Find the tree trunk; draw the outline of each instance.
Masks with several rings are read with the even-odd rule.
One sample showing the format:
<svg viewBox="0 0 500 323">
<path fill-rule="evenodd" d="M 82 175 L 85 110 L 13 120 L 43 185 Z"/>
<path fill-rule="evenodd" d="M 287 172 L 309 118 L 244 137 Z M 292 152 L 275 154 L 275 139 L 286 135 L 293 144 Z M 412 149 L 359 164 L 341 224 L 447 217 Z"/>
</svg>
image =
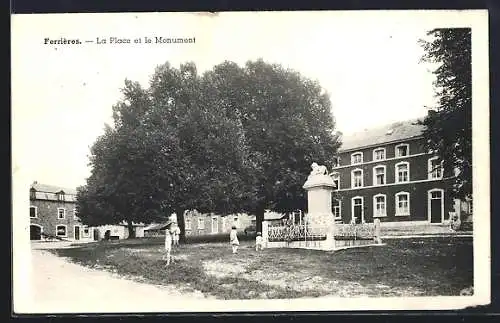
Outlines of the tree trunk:
<svg viewBox="0 0 500 323">
<path fill-rule="evenodd" d="M 127 221 L 128 234 L 128 238 L 126 239 L 134 239 L 135 237 L 135 232 L 134 228 L 133 223 L 130 219 L 129 221 Z"/>
<path fill-rule="evenodd" d="M 180 210 L 176 210 L 177 223 L 180 229 L 179 243 L 185 243 L 185 226 L 184 211 L 186 210 L 178 209 Z"/>
<path fill-rule="evenodd" d="M 260 208 L 256 210 L 256 231 L 258 232 L 262 232 L 262 223 L 264 219 L 265 208 Z"/>
</svg>

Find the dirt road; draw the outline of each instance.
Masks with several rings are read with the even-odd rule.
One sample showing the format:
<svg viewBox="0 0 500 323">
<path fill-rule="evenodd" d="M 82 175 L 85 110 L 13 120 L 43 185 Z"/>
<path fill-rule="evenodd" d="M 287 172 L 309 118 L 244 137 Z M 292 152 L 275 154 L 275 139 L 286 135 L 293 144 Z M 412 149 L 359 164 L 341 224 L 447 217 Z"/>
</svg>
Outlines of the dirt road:
<svg viewBox="0 0 500 323">
<path fill-rule="evenodd" d="M 92 269 L 71 263 L 64 259 L 56 256 L 45 250 L 34 247 L 32 251 L 31 301 L 27 297 L 24 301 L 32 303 L 22 308 L 29 308 L 29 313 L 62 313 L 147 312 L 190 311 L 189 303 L 197 300 L 201 302 L 205 297 L 200 293 L 182 294 L 172 286 L 156 286 L 132 281 L 121 278 L 111 273 Z"/>
</svg>

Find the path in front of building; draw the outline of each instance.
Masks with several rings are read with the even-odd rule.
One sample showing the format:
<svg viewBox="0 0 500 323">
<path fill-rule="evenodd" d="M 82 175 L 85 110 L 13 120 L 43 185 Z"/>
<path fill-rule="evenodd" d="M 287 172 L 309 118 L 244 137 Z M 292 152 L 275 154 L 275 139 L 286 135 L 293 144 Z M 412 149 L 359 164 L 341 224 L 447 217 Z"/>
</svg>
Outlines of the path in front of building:
<svg viewBox="0 0 500 323">
<path fill-rule="evenodd" d="M 122 278 L 114 274 L 99 270 L 95 270 L 72 263 L 43 249 L 57 247 L 65 247 L 64 243 L 57 242 L 43 247 L 37 246 L 32 247 L 32 257 L 31 261 L 33 269 L 30 292 L 32 299 L 24 299 L 31 304 L 22 307 L 29 313 L 96 313 L 117 312 L 121 313 L 132 312 L 154 312 L 191 311 L 190 301 L 205 301 L 204 295 L 199 292 L 189 293 L 181 293 L 172 286 L 159 286 L 136 282 Z"/>
</svg>

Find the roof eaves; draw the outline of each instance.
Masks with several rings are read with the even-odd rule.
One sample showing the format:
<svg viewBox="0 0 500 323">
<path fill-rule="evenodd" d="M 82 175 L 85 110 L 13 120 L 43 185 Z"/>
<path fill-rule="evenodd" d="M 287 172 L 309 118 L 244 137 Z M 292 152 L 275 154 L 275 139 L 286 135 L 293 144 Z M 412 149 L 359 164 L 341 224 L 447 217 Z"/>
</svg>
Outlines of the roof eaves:
<svg viewBox="0 0 500 323">
<path fill-rule="evenodd" d="M 338 153 L 343 153 L 348 152 L 361 150 L 373 147 L 376 147 L 391 144 L 402 142 L 411 141 L 421 139 L 424 137 L 421 135 L 417 135 L 419 136 L 414 136 L 402 139 L 400 139 L 373 144 L 361 146 L 345 149 L 340 149 L 339 148 Z"/>
</svg>

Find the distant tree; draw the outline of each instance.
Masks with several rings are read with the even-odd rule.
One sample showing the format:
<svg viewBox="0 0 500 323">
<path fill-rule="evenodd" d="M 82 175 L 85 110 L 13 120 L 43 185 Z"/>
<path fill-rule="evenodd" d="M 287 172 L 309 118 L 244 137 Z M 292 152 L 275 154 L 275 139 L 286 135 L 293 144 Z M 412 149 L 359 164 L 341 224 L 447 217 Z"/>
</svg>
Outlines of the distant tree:
<svg viewBox="0 0 500 323">
<path fill-rule="evenodd" d="M 454 28 L 452 29 L 434 29 L 426 34 L 432 39 L 420 41 L 426 53 L 422 58 L 423 62 L 436 64 L 437 68 L 433 72 L 436 77 L 434 84 L 438 102 L 437 106 L 433 107 L 435 111 L 427 116 L 421 123 L 427 127 L 423 135 L 427 140 L 427 148 L 436 152 L 443 162 L 443 168 L 450 170 L 456 170 L 457 174 L 454 184 L 453 196 L 461 198 L 472 195 L 472 90 L 471 67 L 471 28 Z"/>
</svg>

